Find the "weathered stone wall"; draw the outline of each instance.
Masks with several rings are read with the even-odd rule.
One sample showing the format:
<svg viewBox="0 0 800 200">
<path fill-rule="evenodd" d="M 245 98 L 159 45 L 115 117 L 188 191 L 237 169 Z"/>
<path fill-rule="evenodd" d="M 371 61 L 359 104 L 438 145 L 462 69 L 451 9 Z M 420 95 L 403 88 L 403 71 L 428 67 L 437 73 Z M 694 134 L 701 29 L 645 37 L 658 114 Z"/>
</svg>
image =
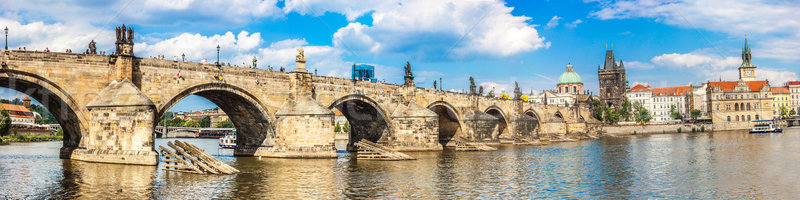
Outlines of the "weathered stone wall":
<svg viewBox="0 0 800 200">
<path fill-rule="evenodd" d="M 710 124 L 649 124 L 647 125 L 633 125 L 613 126 L 607 125 L 603 127 L 604 134 L 613 135 L 621 135 L 642 134 L 650 134 L 673 133 L 677 133 L 679 127 L 682 133 L 691 133 L 693 127 L 698 133 L 703 126 L 706 132 L 710 132 L 716 130 L 716 127 L 714 127 Z"/>
</svg>

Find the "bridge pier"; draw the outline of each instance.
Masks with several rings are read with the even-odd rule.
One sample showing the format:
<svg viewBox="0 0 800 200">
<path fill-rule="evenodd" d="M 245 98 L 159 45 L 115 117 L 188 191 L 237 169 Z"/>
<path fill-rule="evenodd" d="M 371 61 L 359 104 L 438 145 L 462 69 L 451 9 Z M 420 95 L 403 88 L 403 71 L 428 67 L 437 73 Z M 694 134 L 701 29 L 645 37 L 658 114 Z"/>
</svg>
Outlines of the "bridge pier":
<svg viewBox="0 0 800 200">
<path fill-rule="evenodd" d="M 497 127 L 499 120 L 495 117 L 479 110 L 474 110 L 468 113 L 464 117 L 464 131 L 465 135 L 461 136 L 468 140 L 478 142 L 492 142 L 497 140 L 494 138 Z"/>
<path fill-rule="evenodd" d="M 70 157 L 72 159 L 90 162 L 147 165 L 157 165 L 158 153 L 154 150 L 154 131 L 153 122 L 155 118 L 155 105 L 126 78 L 120 82 L 114 81 L 99 93 L 97 97 L 87 104 L 89 115 L 89 129 L 87 133 L 83 133 L 81 142 L 78 148 L 72 151 Z"/>
<path fill-rule="evenodd" d="M 392 134 L 383 138 L 381 142 L 386 143 L 388 147 L 398 151 L 424 151 L 441 150 L 444 148 L 440 145 L 438 136 L 439 130 L 438 115 L 432 111 L 413 102 L 410 102 L 406 105 L 400 104 L 395 110 L 392 115 L 393 125 L 394 123 Z"/>
</svg>

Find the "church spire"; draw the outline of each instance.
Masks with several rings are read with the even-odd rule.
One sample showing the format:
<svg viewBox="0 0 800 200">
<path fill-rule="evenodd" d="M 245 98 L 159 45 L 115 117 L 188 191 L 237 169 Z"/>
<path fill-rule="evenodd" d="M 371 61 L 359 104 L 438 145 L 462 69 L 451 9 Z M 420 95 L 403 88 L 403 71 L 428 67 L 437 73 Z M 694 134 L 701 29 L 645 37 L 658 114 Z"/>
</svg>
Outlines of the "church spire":
<svg viewBox="0 0 800 200">
<path fill-rule="evenodd" d="M 745 41 L 744 46 L 742 50 L 742 63 L 740 67 L 740 68 L 745 67 L 756 67 L 752 65 L 751 58 L 751 50 L 750 50 L 748 42 L 747 37 L 745 37 Z"/>
</svg>

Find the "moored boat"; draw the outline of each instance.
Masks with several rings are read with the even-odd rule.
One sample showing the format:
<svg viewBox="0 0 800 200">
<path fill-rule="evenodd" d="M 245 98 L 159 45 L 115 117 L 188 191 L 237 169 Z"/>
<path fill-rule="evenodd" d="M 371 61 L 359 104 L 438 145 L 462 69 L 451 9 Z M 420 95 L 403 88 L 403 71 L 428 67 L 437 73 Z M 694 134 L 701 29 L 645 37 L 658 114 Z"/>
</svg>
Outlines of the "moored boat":
<svg viewBox="0 0 800 200">
<path fill-rule="evenodd" d="M 232 134 L 229 134 L 219 138 L 219 146 L 222 148 L 235 148 L 236 146 L 236 135 Z"/>
<path fill-rule="evenodd" d="M 762 133 L 781 133 L 782 129 L 776 127 L 774 121 L 772 120 L 757 120 L 756 123 L 749 133 L 753 134 Z"/>
</svg>

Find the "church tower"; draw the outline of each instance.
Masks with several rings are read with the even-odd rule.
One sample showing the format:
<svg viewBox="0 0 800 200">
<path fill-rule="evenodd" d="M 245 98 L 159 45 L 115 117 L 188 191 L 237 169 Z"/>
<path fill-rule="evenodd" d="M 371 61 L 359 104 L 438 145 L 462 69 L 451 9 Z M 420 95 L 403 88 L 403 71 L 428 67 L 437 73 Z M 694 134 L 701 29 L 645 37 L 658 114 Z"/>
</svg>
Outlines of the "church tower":
<svg viewBox="0 0 800 200">
<path fill-rule="evenodd" d="M 600 95 L 599 98 L 606 106 L 616 109 L 621 108 L 621 105 L 624 100 L 624 94 L 627 88 L 626 74 L 623 62 L 621 60 L 617 66 L 613 50 L 609 49 L 606 52 L 603 64 L 598 66 L 599 90 Z"/>
<path fill-rule="evenodd" d="M 756 66 L 752 64 L 751 59 L 751 51 L 748 44 L 746 37 L 744 47 L 742 50 L 742 63 L 738 69 L 739 71 L 739 79 L 745 81 L 755 81 L 756 79 Z"/>
</svg>

